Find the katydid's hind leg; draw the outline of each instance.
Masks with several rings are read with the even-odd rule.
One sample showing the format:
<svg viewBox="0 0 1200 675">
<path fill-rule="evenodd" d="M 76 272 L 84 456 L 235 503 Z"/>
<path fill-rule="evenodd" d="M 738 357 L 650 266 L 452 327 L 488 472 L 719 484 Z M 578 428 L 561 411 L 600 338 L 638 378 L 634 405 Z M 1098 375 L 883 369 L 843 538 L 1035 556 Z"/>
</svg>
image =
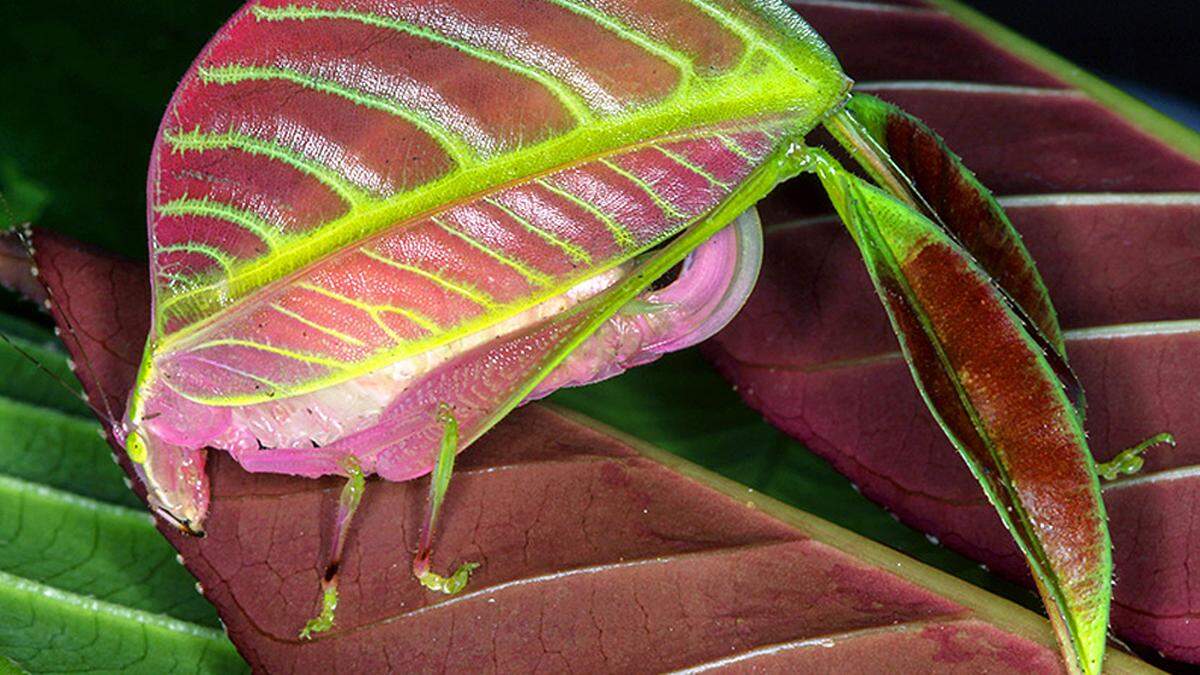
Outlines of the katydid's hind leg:
<svg viewBox="0 0 1200 675">
<path fill-rule="evenodd" d="M 304 639 L 311 639 L 312 634 L 327 631 L 333 626 L 338 600 L 338 579 L 342 556 L 351 521 L 361 501 L 365 488 L 365 476 L 355 456 L 347 456 L 343 463 L 348 479 L 341 492 L 335 517 L 335 524 L 327 566 L 321 582 L 322 594 L 322 608 L 318 615 L 307 622 L 299 636 Z"/>
<path fill-rule="evenodd" d="M 447 577 L 431 571 L 432 545 L 441 508 L 451 477 L 458 448 L 459 435 L 458 424 L 450 406 L 443 404 L 439 406 L 438 419 L 444 429 L 438 456 L 431 476 L 427 515 L 421 534 L 417 551 L 413 561 L 413 574 L 422 585 L 431 590 L 453 595 L 465 589 L 471 572 L 480 565 L 472 562 L 462 563 L 454 573 Z"/>
<path fill-rule="evenodd" d="M 1107 462 L 1097 462 L 1096 467 L 1096 473 L 1105 480 L 1110 481 L 1117 479 L 1120 475 L 1131 475 L 1137 473 L 1144 464 L 1143 454 L 1150 448 L 1162 444 L 1176 446 L 1176 441 L 1171 433 L 1160 433 L 1145 440 L 1119 453 Z"/>
</svg>

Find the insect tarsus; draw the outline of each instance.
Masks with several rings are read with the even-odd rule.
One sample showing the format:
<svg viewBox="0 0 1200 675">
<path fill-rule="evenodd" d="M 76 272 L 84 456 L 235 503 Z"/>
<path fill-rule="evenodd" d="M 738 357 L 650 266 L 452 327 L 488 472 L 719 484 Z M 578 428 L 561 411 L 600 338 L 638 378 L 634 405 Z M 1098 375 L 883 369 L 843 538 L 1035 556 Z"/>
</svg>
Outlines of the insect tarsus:
<svg viewBox="0 0 1200 675">
<path fill-rule="evenodd" d="M 431 477 L 428 504 L 428 512 L 412 567 L 413 574 L 421 584 L 430 590 L 452 595 L 458 593 L 466 587 L 471 572 L 480 566 L 476 562 L 464 562 L 448 578 L 431 570 L 432 547 L 438 518 L 453 470 L 454 463 L 458 449 L 459 435 L 458 423 L 451 406 L 444 403 L 439 406 L 438 419 L 442 426 L 443 434 L 438 457 Z"/>
<path fill-rule="evenodd" d="M 466 588 L 471 572 L 479 567 L 479 563 L 469 562 L 463 563 L 449 576 L 441 575 L 431 570 L 431 557 L 437 522 L 452 473 L 459 442 L 459 427 L 452 408 L 444 403 L 439 406 L 437 417 L 443 431 L 439 452 L 431 477 L 428 511 L 412 566 L 413 575 L 426 589 L 452 595 Z M 302 639 L 312 639 L 314 634 L 328 631 L 333 627 L 339 599 L 338 582 L 343 553 L 350 524 L 361 502 L 365 489 L 365 475 L 358 460 L 351 455 L 342 462 L 348 478 L 340 494 L 328 564 L 321 580 L 321 608 L 318 614 L 307 622 L 299 634 Z"/>
<path fill-rule="evenodd" d="M 357 459 L 352 455 L 343 460 L 343 467 L 346 471 L 348 478 L 340 494 L 335 522 L 335 528 L 329 560 L 321 581 L 322 593 L 322 606 L 318 615 L 307 622 L 300 634 L 301 639 L 311 639 L 313 634 L 327 631 L 333 626 L 338 602 L 338 579 L 342 556 L 350 523 L 361 501 L 365 488 L 365 475 Z"/>
</svg>

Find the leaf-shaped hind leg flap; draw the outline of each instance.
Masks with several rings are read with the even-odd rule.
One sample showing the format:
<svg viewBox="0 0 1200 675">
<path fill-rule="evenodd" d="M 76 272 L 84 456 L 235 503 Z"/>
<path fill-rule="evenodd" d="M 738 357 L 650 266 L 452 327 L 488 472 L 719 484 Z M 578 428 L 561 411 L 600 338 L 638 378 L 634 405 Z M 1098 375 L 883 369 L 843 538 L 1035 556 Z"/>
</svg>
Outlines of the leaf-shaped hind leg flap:
<svg viewBox="0 0 1200 675">
<path fill-rule="evenodd" d="M 840 216 L 856 241 L 926 403 L 969 467 L 1026 556 L 1068 663 L 1079 672 L 1098 673 L 1105 646 L 1111 588 L 1111 549 L 1098 480 L 1078 410 L 1067 394 L 1041 346 L 988 275 L 969 253 L 926 217 L 877 188 L 847 173 L 830 158 L 818 157 L 817 171 Z"/>
</svg>

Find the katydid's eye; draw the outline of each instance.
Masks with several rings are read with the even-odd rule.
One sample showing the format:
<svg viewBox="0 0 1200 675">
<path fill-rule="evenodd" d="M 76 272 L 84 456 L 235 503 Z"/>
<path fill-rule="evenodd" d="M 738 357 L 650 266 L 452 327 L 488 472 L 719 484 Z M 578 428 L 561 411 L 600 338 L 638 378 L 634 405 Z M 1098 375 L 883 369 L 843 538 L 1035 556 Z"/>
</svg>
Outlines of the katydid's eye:
<svg viewBox="0 0 1200 675">
<path fill-rule="evenodd" d="M 142 432 L 136 429 L 128 433 L 125 440 L 125 448 L 128 455 L 131 460 L 136 463 L 141 464 L 145 463 L 147 455 L 147 447 L 145 442 L 142 437 Z"/>
</svg>

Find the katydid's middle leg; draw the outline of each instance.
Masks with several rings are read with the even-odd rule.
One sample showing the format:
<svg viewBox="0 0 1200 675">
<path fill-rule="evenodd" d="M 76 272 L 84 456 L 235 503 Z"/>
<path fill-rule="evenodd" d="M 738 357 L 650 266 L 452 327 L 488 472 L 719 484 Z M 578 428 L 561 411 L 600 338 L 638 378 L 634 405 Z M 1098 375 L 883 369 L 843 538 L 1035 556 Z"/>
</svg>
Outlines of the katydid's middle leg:
<svg viewBox="0 0 1200 675">
<path fill-rule="evenodd" d="M 360 503 L 365 487 L 365 476 L 355 456 L 348 456 L 343 462 L 348 478 L 340 494 L 328 564 L 322 579 L 322 608 L 319 615 L 308 621 L 300 634 L 301 638 L 310 639 L 312 634 L 329 630 L 333 626 L 338 600 L 338 573 L 350 523 Z"/>
<path fill-rule="evenodd" d="M 417 580 L 428 589 L 452 595 L 464 589 L 473 570 L 479 567 L 479 563 L 469 562 L 461 564 L 455 572 L 447 577 L 431 571 L 432 546 L 438 518 L 451 476 L 458 448 L 459 435 L 458 424 L 450 405 L 443 404 L 439 407 L 438 418 L 443 428 L 443 435 L 436 463 L 431 475 L 427 517 L 422 530 L 417 551 L 413 561 L 412 571 Z"/>
</svg>

